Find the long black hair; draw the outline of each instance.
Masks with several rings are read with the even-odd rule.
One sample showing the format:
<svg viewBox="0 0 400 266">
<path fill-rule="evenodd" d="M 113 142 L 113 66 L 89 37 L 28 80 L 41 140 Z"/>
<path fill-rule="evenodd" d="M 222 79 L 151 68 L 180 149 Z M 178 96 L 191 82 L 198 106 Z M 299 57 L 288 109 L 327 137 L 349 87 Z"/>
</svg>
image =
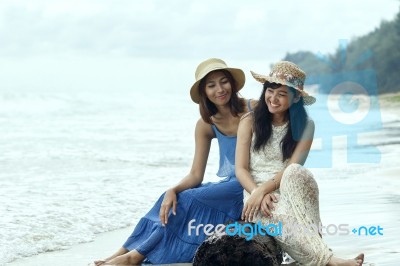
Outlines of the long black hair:
<svg viewBox="0 0 400 266">
<path fill-rule="evenodd" d="M 212 71 L 203 78 L 200 82 L 198 87 L 200 96 L 199 109 L 200 107 L 200 114 L 203 120 L 208 123 L 212 125 L 211 116 L 215 115 L 218 111 L 217 107 L 208 98 L 205 92 L 206 80 L 208 75 L 215 71 Z M 240 113 L 244 112 L 245 104 L 243 100 L 239 99 L 237 93 L 238 91 L 237 86 L 237 82 L 229 71 L 224 69 L 214 70 L 217 71 L 221 71 L 228 80 L 231 85 L 231 97 L 229 102 L 230 108 L 232 115 L 237 117 Z"/>
<path fill-rule="evenodd" d="M 292 103 L 288 111 L 285 115 L 285 121 L 288 121 L 288 129 L 280 144 L 283 156 L 283 161 L 291 157 L 305 129 L 308 120 L 308 116 L 304 106 L 304 101 L 302 97 L 298 101 Z M 254 110 L 254 126 L 255 142 L 253 148 L 255 151 L 259 151 L 266 145 L 272 134 L 272 115 L 269 111 L 265 99 L 265 93 L 268 88 L 276 89 L 282 86 L 281 84 L 267 82 L 266 81 L 263 86 L 263 91 L 257 105 Z M 292 87 L 288 87 L 296 98 L 300 93 Z"/>
</svg>

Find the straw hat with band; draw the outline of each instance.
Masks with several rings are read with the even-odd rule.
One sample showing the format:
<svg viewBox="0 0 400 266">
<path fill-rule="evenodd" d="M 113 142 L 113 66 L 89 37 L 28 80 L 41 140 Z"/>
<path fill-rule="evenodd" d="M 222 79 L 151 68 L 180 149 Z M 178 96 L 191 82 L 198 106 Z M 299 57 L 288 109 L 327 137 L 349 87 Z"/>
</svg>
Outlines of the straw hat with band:
<svg viewBox="0 0 400 266">
<path fill-rule="evenodd" d="M 213 71 L 218 70 L 226 70 L 230 72 L 236 82 L 237 91 L 243 88 L 245 81 L 245 76 L 244 72 L 240 69 L 236 68 L 229 68 L 223 60 L 215 58 L 211 58 L 200 63 L 196 70 L 195 75 L 195 79 L 196 81 L 191 88 L 190 92 L 191 98 L 195 103 L 199 103 L 200 101 L 199 84 L 201 80 L 208 74 Z"/>
<path fill-rule="evenodd" d="M 293 88 L 300 92 L 300 94 L 303 98 L 305 105 L 310 105 L 316 102 L 316 98 L 309 95 L 304 89 L 304 85 L 306 76 L 305 72 L 300 69 L 297 65 L 291 62 L 285 61 L 280 61 L 274 65 L 269 75 L 267 76 L 258 74 L 252 71 L 250 72 L 255 79 L 263 84 L 267 81 L 271 83 L 275 83 L 285 85 Z"/>
</svg>

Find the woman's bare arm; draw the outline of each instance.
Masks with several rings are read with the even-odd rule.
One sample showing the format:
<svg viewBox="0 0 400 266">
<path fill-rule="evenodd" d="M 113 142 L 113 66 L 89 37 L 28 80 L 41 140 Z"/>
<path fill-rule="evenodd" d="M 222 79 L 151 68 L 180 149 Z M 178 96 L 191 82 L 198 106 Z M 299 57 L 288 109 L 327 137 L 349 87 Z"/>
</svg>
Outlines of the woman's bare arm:
<svg viewBox="0 0 400 266">
<path fill-rule="evenodd" d="M 164 196 L 164 199 L 161 205 L 159 216 L 161 221 L 163 225 L 167 224 L 168 220 L 168 215 L 171 208 L 174 215 L 176 214 L 176 210 L 177 200 L 176 195 L 181 192 L 187 189 L 193 188 L 199 185 L 203 180 L 211 144 L 211 141 L 214 136 L 214 134 L 210 125 L 206 123 L 201 119 L 199 119 L 196 125 L 195 132 L 195 152 L 190 172 L 175 186 L 167 190 Z"/>
</svg>

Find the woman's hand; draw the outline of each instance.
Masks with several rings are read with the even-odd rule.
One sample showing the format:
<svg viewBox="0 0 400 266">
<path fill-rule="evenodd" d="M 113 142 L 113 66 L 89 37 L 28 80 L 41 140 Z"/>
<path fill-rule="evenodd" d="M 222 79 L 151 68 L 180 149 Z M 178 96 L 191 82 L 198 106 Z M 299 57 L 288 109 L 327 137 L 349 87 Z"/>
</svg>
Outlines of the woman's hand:
<svg viewBox="0 0 400 266">
<path fill-rule="evenodd" d="M 176 215 L 176 213 L 177 197 L 175 191 L 171 189 L 170 189 L 165 192 L 163 202 L 162 202 L 159 214 L 160 220 L 163 226 L 165 226 L 168 222 L 168 216 L 171 208 L 172 206 L 172 211 L 173 215 Z"/>
<path fill-rule="evenodd" d="M 261 211 L 264 216 L 268 217 L 272 216 L 272 212 L 274 209 L 274 204 L 272 203 L 276 203 L 278 201 L 276 196 L 273 194 L 266 194 L 263 198 L 261 204 Z"/>
<path fill-rule="evenodd" d="M 264 196 L 263 192 L 260 189 L 256 188 L 251 194 L 249 198 L 246 202 L 243 208 L 241 219 L 245 221 L 246 222 L 253 221 L 253 220 L 257 214 L 259 212 L 262 200 Z"/>
</svg>

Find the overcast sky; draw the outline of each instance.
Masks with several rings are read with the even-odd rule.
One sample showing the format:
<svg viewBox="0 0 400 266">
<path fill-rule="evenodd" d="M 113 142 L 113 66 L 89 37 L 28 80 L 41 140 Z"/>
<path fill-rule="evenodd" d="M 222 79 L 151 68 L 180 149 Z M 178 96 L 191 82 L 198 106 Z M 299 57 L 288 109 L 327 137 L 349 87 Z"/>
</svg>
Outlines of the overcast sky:
<svg viewBox="0 0 400 266">
<path fill-rule="evenodd" d="M 69 89 L 79 90 L 88 89 L 133 89 L 139 86 L 147 86 L 154 78 L 185 87 L 192 82 L 195 68 L 199 62 L 210 57 L 220 57 L 230 65 L 243 68 L 247 76 L 249 69 L 267 73 L 270 64 L 284 57 L 286 53 L 302 50 L 324 53 L 333 53 L 341 39 L 351 39 L 369 32 L 379 26 L 382 20 L 392 20 L 399 9 L 400 1 L 396 0 L 310 0 L 296 1 L 285 0 L 277 1 L 255 0 L 239 1 L 197 0 L 193 1 L 173 0 L 72 0 L 65 1 L 46 0 L 0 0 L 0 90 L 46 90 Z"/>
</svg>

